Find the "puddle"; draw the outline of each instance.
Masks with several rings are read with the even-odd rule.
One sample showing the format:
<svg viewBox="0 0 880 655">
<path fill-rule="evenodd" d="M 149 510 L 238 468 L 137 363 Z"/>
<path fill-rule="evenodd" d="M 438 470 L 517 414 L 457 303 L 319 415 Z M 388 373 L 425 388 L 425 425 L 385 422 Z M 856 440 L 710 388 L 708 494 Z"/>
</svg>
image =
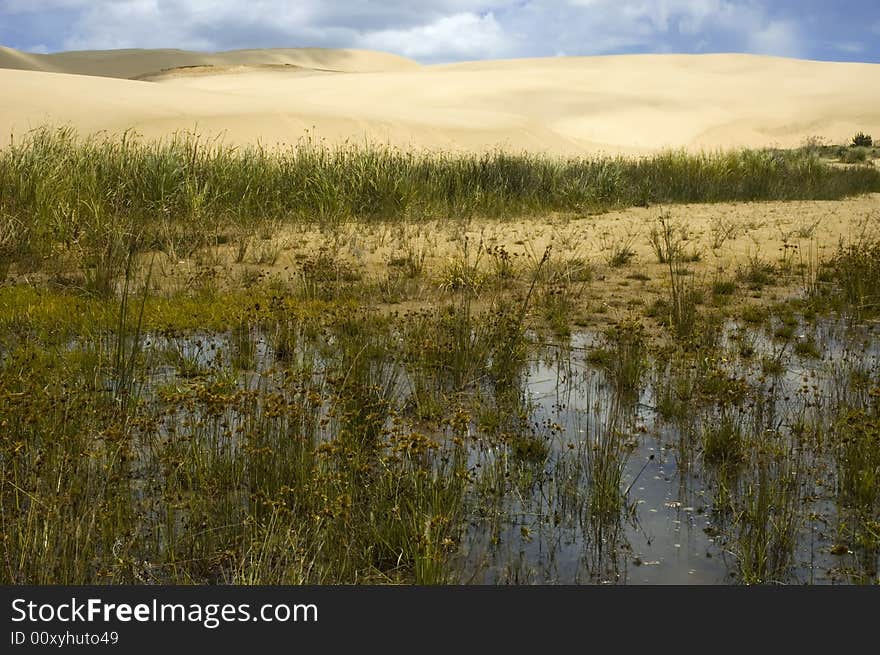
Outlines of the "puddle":
<svg viewBox="0 0 880 655">
<path fill-rule="evenodd" d="M 526 369 L 521 392 L 531 426 L 546 444 L 546 455 L 533 462 L 518 461 L 502 448 L 471 447 L 467 460 L 474 477 L 493 471 L 506 491 L 494 497 L 473 492 L 457 554 L 452 557 L 453 578 L 461 582 L 492 584 L 510 583 L 723 584 L 737 581 L 736 519 L 720 510 L 718 474 L 698 453 L 684 450 L 685 431 L 719 422 L 719 409 L 693 407 L 693 415 L 675 422 L 660 417 L 658 393 L 666 382 L 653 361 L 638 394 L 621 400 L 607 374 L 586 357 L 600 340 L 595 334 L 577 333 L 565 344 L 541 348 Z M 813 325 L 798 323 L 793 340 L 785 343 L 764 332 L 732 322 L 725 325 L 720 341 L 725 360 L 720 368 L 761 390 L 762 399 L 733 410 L 744 423 L 756 422 L 775 433 L 780 443 L 795 443 L 792 431 L 802 421 L 824 421 L 823 412 L 842 401 L 857 402 L 859 393 L 848 381 L 855 373 L 877 376 L 880 346 L 873 330 L 828 321 Z M 285 354 L 277 352 L 270 335 L 252 331 L 170 337 L 147 335 L 141 346 L 151 365 L 147 391 L 208 377 L 237 363 L 229 391 L 253 390 L 284 395 Z M 805 445 L 798 482 L 804 518 L 797 525 L 793 564 L 784 583 L 828 583 L 848 581 L 839 571 L 842 559 L 831 554 L 837 513 L 832 484 L 834 463 L 826 452 L 809 452 Z M 601 435 L 612 429 L 620 432 L 625 448 L 619 456 L 621 511 L 612 519 L 597 520 L 590 510 L 590 457 Z M 405 400 L 411 393 L 405 365 L 396 362 L 390 396 Z M 315 349 L 298 349 L 292 355 L 299 364 L 310 357 L 317 382 L 325 362 Z M 794 348 L 799 339 L 821 344 L 822 357 L 800 356 Z M 212 419 L 219 425 L 245 421 L 232 404 Z M 187 408 L 168 414 L 178 427 L 203 416 L 187 416 Z M 783 363 L 777 375 L 767 375 L 761 363 L 769 358 Z M 169 434 L 166 424 L 156 426 L 161 438 Z M 749 357 L 738 355 L 748 343 Z M 326 418 L 326 406 L 315 410 Z"/>
</svg>

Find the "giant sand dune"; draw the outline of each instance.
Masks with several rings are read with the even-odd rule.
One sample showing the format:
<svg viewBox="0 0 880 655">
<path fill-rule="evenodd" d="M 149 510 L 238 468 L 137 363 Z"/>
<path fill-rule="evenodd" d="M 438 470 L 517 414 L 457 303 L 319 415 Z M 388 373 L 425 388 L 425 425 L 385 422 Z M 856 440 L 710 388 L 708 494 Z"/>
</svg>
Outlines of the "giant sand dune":
<svg viewBox="0 0 880 655">
<path fill-rule="evenodd" d="M 17 136 L 43 124 L 70 125 L 83 133 L 132 130 L 151 138 L 187 129 L 220 136 L 229 143 L 294 143 L 306 133 L 334 142 L 367 140 L 420 149 L 483 150 L 501 148 L 562 154 L 603 153 L 640 154 L 667 148 L 704 149 L 800 145 L 805 138 L 817 136 L 840 143 L 858 131 L 880 133 L 880 65 L 820 62 L 737 54 L 697 55 L 639 55 L 486 61 L 427 66 L 387 53 L 346 50 L 294 49 L 198 53 L 175 50 L 134 50 L 37 55 L 1 48 L 0 55 L 0 133 Z"/>
</svg>

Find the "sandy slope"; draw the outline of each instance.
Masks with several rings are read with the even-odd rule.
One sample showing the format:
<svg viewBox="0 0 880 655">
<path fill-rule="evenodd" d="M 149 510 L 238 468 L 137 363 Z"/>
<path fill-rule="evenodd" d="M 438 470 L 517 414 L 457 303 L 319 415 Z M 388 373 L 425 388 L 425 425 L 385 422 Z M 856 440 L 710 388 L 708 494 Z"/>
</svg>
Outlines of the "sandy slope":
<svg viewBox="0 0 880 655">
<path fill-rule="evenodd" d="M 241 50 L 212 53 L 167 49 L 145 50 L 136 49 L 101 51 L 77 51 L 44 55 L 25 53 L 0 46 L 0 68 L 5 68 L 131 79 L 149 76 L 171 68 L 199 66 L 215 66 L 219 67 L 274 64 L 346 72 L 402 70 L 419 68 L 416 62 L 393 54 L 359 50 L 310 48 L 290 49 Z"/>
<path fill-rule="evenodd" d="M 42 56 L 2 49 L 0 55 L 0 81 L 0 134 L 19 133 L 44 122 L 69 123 L 84 131 L 135 129 L 146 136 L 159 136 L 182 128 L 223 135 L 229 142 L 295 142 L 308 129 L 331 141 L 371 139 L 409 147 L 483 149 L 498 147 L 563 153 L 606 152 L 642 153 L 666 147 L 704 148 L 800 144 L 807 136 L 822 136 L 839 143 L 861 130 L 880 136 L 880 65 L 826 63 L 744 55 L 646 55 L 474 62 L 424 67 L 394 55 L 356 51 L 310 50 L 270 50 L 209 54 L 167 50 L 66 53 Z M 87 78 L 83 73 L 140 79 Z"/>
</svg>

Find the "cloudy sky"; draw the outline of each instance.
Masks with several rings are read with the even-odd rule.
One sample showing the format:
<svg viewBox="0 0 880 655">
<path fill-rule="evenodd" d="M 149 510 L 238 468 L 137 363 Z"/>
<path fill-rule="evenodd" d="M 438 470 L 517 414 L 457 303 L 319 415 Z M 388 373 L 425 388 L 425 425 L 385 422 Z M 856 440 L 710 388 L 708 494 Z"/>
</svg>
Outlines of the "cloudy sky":
<svg viewBox="0 0 880 655">
<path fill-rule="evenodd" d="M 428 63 L 491 58 L 657 52 L 745 52 L 839 61 L 880 61 L 880 0 L 416 0 L 0 0 L 0 44 L 32 52 L 84 49 L 173 47 L 198 50 L 274 47 L 351 47 L 390 51 Z"/>
</svg>

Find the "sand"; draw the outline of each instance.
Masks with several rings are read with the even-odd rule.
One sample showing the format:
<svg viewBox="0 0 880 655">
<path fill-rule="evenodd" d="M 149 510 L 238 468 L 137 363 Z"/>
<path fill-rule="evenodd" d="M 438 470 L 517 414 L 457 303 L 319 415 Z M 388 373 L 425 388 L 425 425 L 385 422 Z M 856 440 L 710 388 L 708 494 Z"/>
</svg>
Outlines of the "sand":
<svg viewBox="0 0 880 655">
<path fill-rule="evenodd" d="M 405 70 L 420 67 L 415 61 L 388 53 L 361 50 L 312 48 L 286 49 L 242 50 L 214 53 L 197 52 L 169 49 L 144 50 L 136 49 L 101 51 L 77 51 L 44 55 L 25 53 L 0 46 L 0 68 L 4 68 L 128 79 L 144 78 L 169 69 L 202 66 L 227 67 L 231 66 L 288 65 L 338 72 L 359 72 Z"/>
<path fill-rule="evenodd" d="M 640 55 L 506 60 L 424 66 L 395 55 L 365 51 L 304 49 L 239 51 L 213 54 L 168 50 L 134 50 L 33 55 L 0 48 L 0 135 L 20 134 L 42 124 L 71 125 L 84 133 L 132 129 L 147 137 L 159 137 L 180 130 L 192 130 L 233 143 L 291 144 L 307 134 L 333 142 L 368 140 L 408 148 L 482 151 L 497 148 L 559 154 L 610 153 L 643 154 L 666 148 L 705 149 L 799 145 L 810 136 L 841 144 L 859 130 L 880 136 L 880 65 L 818 62 L 749 55 Z"/>
<path fill-rule="evenodd" d="M 509 254 L 519 284 L 527 284 L 546 247 L 552 246 L 551 266 L 568 283 L 574 303 L 569 318 L 578 325 L 605 329 L 611 321 L 642 314 L 656 301 L 669 297 L 669 267 L 659 261 L 649 238 L 660 216 L 667 216 L 686 253 L 700 257 L 685 264 L 697 289 L 711 289 L 713 282 L 733 280 L 756 264 L 773 267 L 772 283 L 760 289 L 740 279 L 738 293 L 718 300 L 706 292 L 704 312 L 721 301 L 729 316 L 738 316 L 745 305 L 768 305 L 798 295 L 836 252 L 839 245 L 877 238 L 880 221 L 880 193 L 834 201 L 813 201 L 692 204 L 626 208 L 597 215 L 551 214 L 499 221 L 493 219 L 447 220 L 412 223 L 341 223 L 330 229 L 320 226 L 282 225 L 268 238 L 252 241 L 243 259 L 236 239 L 186 259 L 159 253 L 160 288 L 171 291 L 190 287 L 197 279 L 209 279 L 221 289 L 234 290 L 258 280 L 276 280 L 288 285 L 300 285 L 302 265 L 318 253 L 327 253 L 338 263 L 362 274 L 365 282 L 377 282 L 380 290 L 406 284 L 406 300 L 370 299 L 388 311 L 404 312 L 437 305 L 451 264 L 463 261 L 466 239 L 470 266 L 476 261 L 489 293 L 494 286 L 506 284 L 495 276 L 494 258 L 487 249 L 502 248 Z M 424 274 L 410 281 L 400 262 L 414 256 L 420 259 Z M 612 251 L 625 245 L 634 254 L 626 264 L 615 268 L 608 263 Z M 265 262 L 265 252 L 276 252 L 271 264 Z M 660 337 L 662 328 L 648 325 Z"/>
</svg>

